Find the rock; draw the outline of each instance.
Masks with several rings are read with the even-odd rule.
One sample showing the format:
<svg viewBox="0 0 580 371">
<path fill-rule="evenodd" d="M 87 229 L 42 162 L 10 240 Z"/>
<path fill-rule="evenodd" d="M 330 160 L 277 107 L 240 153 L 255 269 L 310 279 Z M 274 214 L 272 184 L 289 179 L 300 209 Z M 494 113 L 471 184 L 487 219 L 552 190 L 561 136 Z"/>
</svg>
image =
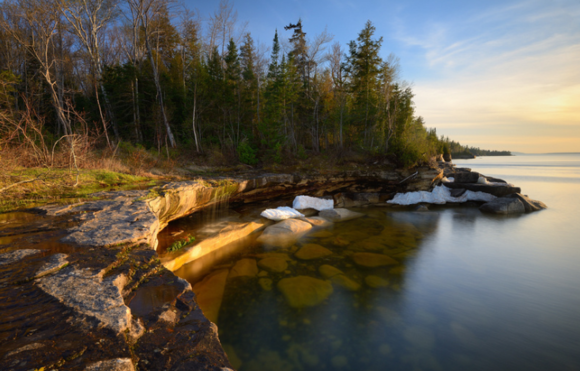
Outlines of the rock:
<svg viewBox="0 0 580 371">
<path fill-rule="evenodd" d="M 213 322 L 217 322 L 227 278 L 229 273 L 229 269 L 223 269 L 217 271 L 214 273 L 207 276 L 201 281 L 197 283 L 193 286 L 193 291 L 196 295 L 198 304 L 206 318 Z"/>
<path fill-rule="evenodd" d="M 79 270 L 72 268 L 66 268 L 53 275 L 41 278 L 37 281 L 37 285 L 48 294 L 54 297 L 67 306 L 72 308 L 79 313 L 96 319 L 99 327 L 106 327 L 120 334 L 131 326 L 131 312 L 125 304 L 119 287 L 120 281 L 115 276 L 103 280 L 101 274 L 96 274 L 88 270 Z"/>
<path fill-rule="evenodd" d="M 317 227 L 328 227 L 332 225 L 333 223 L 321 217 L 308 217 L 310 218 L 306 218 L 303 220 L 311 224 L 312 226 Z"/>
<path fill-rule="evenodd" d="M 276 221 L 279 221 L 294 218 L 303 218 L 306 216 L 291 207 L 282 206 L 275 209 L 266 209 L 259 215 L 265 218 Z"/>
<path fill-rule="evenodd" d="M 268 227 L 264 231 L 257 241 L 264 244 L 282 248 L 290 246 L 303 235 L 312 228 L 311 224 L 306 222 L 294 219 L 288 219 Z"/>
<path fill-rule="evenodd" d="M 502 214 L 506 215 L 509 214 L 518 214 L 520 213 L 536 211 L 547 208 L 545 204 L 539 201 L 533 200 L 518 193 L 499 198 L 498 198 L 483 205 L 479 208 L 483 213 Z"/>
<path fill-rule="evenodd" d="M 35 273 L 35 279 L 55 272 L 67 265 L 68 263 L 67 259 L 68 255 L 59 253 L 50 256 L 49 260 Z"/>
<path fill-rule="evenodd" d="M 377 239 L 371 239 L 369 238 L 353 244 L 352 248 L 356 249 L 360 249 L 372 251 L 377 251 L 385 249 L 386 246 L 381 242 L 383 241 L 377 241 Z"/>
<path fill-rule="evenodd" d="M 319 272 L 324 278 L 328 279 L 332 277 L 343 273 L 342 271 L 332 266 L 326 264 L 319 267 Z"/>
<path fill-rule="evenodd" d="M 339 193 L 334 196 L 335 203 L 337 207 L 345 208 L 352 207 L 358 207 L 371 204 L 378 204 L 382 199 L 386 199 L 386 194 L 374 193 L 346 193 L 342 192 L 344 193 Z"/>
<path fill-rule="evenodd" d="M 365 277 L 365 282 L 369 287 L 374 288 L 386 287 L 389 285 L 389 281 L 378 276 L 372 275 L 368 275 L 370 276 Z"/>
<path fill-rule="evenodd" d="M 262 259 L 257 263 L 259 267 L 273 273 L 279 273 L 284 271 L 287 269 L 288 265 L 285 258 L 273 256 L 274 257 L 269 257 Z"/>
<path fill-rule="evenodd" d="M 479 179 L 480 175 L 479 173 L 475 172 L 456 172 L 453 177 L 454 177 L 454 182 L 457 183 L 477 183 Z"/>
<path fill-rule="evenodd" d="M 135 369 L 132 362 L 130 358 L 120 358 L 116 359 L 112 359 L 98 362 L 91 364 L 85 368 L 85 371 L 134 371 Z"/>
<path fill-rule="evenodd" d="M 444 154 L 443 157 L 445 162 L 452 162 L 452 157 L 450 153 L 446 154 Z"/>
<path fill-rule="evenodd" d="M 271 291 L 273 282 L 273 280 L 269 278 L 260 278 L 258 281 L 259 284 L 264 291 Z"/>
<path fill-rule="evenodd" d="M 241 367 L 242 363 L 241 359 L 238 356 L 234 348 L 229 344 L 223 344 L 222 346 L 227 355 L 230 362 L 232 366 L 235 370 L 237 370 Z"/>
<path fill-rule="evenodd" d="M 231 270 L 228 278 L 231 279 L 237 277 L 255 277 L 258 273 L 258 268 L 255 259 L 242 259 L 237 262 Z"/>
<path fill-rule="evenodd" d="M 347 277 L 343 274 L 339 274 L 332 277 L 331 280 L 332 283 L 342 287 L 350 291 L 356 291 L 360 289 L 361 285 Z"/>
<path fill-rule="evenodd" d="M 451 189 L 450 191 L 450 195 L 453 197 L 457 198 L 462 196 L 467 190 L 464 188 L 458 188 L 456 189 Z"/>
<path fill-rule="evenodd" d="M 334 291 L 330 282 L 307 276 L 296 276 L 298 277 L 286 278 L 279 281 L 277 286 L 284 296 L 291 307 L 298 308 L 309 306 L 314 306 L 321 303 L 323 301 Z"/>
<path fill-rule="evenodd" d="M 352 211 L 342 208 L 337 208 L 330 210 L 322 210 L 319 214 L 319 216 L 333 222 L 340 222 L 357 218 L 364 216 L 364 214 Z"/>
<path fill-rule="evenodd" d="M 319 258 L 327 256 L 332 254 L 332 251 L 329 250 L 320 245 L 316 244 L 305 244 L 301 249 L 296 252 L 295 256 L 302 260 L 310 260 Z"/>
<path fill-rule="evenodd" d="M 395 265 L 399 263 L 392 258 L 388 256 L 380 254 L 370 253 L 354 253 L 352 256 L 353 261 L 359 266 L 368 267 L 377 267 L 382 266 Z"/>
<path fill-rule="evenodd" d="M 16 250 L 6 253 L 0 254 L 0 266 L 12 264 L 28 256 L 32 256 L 41 252 L 41 250 L 29 249 L 19 249 L 21 250 Z"/>
<path fill-rule="evenodd" d="M 444 183 L 444 186 L 451 189 L 464 189 L 469 190 L 475 192 L 482 192 L 487 193 L 493 195 L 497 197 L 501 197 L 517 193 L 521 193 L 521 189 L 519 187 L 515 187 L 508 184 L 489 184 L 467 183 L 457 183 L 453 182 L 451 183 Z"/>
</svg>

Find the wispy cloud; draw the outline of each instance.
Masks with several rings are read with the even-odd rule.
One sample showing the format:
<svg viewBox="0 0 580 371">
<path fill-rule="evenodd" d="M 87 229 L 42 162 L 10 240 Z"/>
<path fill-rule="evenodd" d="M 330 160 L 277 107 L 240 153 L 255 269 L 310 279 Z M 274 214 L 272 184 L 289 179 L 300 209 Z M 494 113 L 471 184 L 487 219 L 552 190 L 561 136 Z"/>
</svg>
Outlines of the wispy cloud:
<svg viewBox="0 0 580 371">
<path fill-rule="evenodd" d="M 576 16 L 580 15 L 580 3 L 562 2 L 566 7 L 546 7 L 530 1 L 492 9 L 459 22 L 433 23 L 420 34 L 407 33 L 399 26 L 398 39 L 410 46 L 423 48 L 424 65 L 437 77 L 415 80 L 417 112 L 425 117 L 428 125 L 437 127 L 439 131 L 471 145 L 495 147 L 494 143 L 515 143 L 508 149 L 525 151 L 531 146 L 545 145 L 540 151 L 567 151 L 580 149 L 580 26 Z M 561 145 L 553 138 L 562 138 Z M 527 142 L 520 141 L 525 137 Z"/>
</svg>

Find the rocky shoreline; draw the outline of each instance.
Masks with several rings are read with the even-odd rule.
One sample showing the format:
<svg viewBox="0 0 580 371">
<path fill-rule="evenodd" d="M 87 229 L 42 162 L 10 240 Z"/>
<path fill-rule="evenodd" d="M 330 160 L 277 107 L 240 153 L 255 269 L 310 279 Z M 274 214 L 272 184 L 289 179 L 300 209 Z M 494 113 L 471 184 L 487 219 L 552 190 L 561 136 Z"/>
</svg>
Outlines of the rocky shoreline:
<svg viewBox="0 0 580 371">
<path fill-rule="evenodd" d="M 232 368 L 219 342 L 216 325 L 204 316 L 189 283 L 177 277 L 163 265 L 175 268 L 160 260 L 156 252 L 158 234 L 169 222 L 226 200 L 234 205 L 305 194 L 319 197 L 332 196 L 336 207 L 359 207 L 369 205 L 384 205 L 398 193 L 420 191 L 427 192 L 442 184 L 457 194 L 468 191 L 495 193 L 498 206 L 482 207 L 481 211 L 498 213 L 529 212 L 546 206 L 519 194 L 521 190 L 497 179 L 485 177 L 490 184 L 477 183 L 482 175 L 441 162 L 439 168 L 426 167 L 409 170 L 359 171 L 316 175 L 272 174 L 171 183 L 148 191 L 132 191 L 103 194 L 103 200 L 74 205 L 42 207 L 31 211 L 40 214 L 36 220 L 20 225 L 3 225 L 2 236 L 14 236 L 15 240 L 0 247 L 0 298 L 0 311 L 4 317 L 0 329 L 0 368 L 4 370 L 56 369 L 93 370 L 162 370 L 226 370 Z M 166 293 L 159 302 L 140 304 L 138 299 L 160 290 Z M 191 254 L 195 258 L 220 247 L 219 243 L 207 243 Z M 266 222 L 258 221 L 242 233 L 253 233 L 266 227 Z M 53 248 L 42 248 L 47 240 L 54 241 Z M 21 248 L 20 240 L 28 241 L 26 248 Z M 455 182 L 442 182 L 453 177 Z M 328 215 L 329 220 L 341 215 Z"/>
</svg>

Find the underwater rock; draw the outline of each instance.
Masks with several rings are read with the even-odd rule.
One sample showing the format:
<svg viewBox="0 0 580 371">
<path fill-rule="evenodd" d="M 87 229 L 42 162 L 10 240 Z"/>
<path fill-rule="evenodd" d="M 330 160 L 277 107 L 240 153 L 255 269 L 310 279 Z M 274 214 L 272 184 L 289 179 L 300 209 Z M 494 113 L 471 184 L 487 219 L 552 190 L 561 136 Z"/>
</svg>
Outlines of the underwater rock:
<svg viewBox="0 0 580 371">
<path fill-rule="evenodd" d="M 277 286 L 284 296 L 291 307 L 298 308 L 309 306 L 314 306 L 319 304 L 332 294 L 333 290 L 332 286 L 330 282 L 307 276 L 296 276 L 298 277 L 286 278 L 279 281 Z"/>
<path fill-rule="evenodd" d="M 352 256 L 353 261 L 359 266 L 368 267 L 377 267 L 382 266 L 395 265 L 399 263 L 392 258 L 388 256 L 382 254 L 368 253 L 354 253 Z"/>
<path fill-rule="evenodd" d="M 303 235 L 312 228 L 311 224 L 300 220 L 292 219 L 288 219 L 266 228 L 262 234 L 257 240 L 259 242 L 268 245 L 281 248 L 290 246 Z"/>
<path fill-rule="evenodd" d="M 6 253 L 0 254 L 0 266 L 12 264 L 28 256 L 34 255 L 40 253 L 42 250 L 28 249 L 19 249 L 21 250 L 16 250 Z"/>
<path fill-rule="evenodd" d="M 346 356 L 338 355 L 340 356 L 335 356 L 331 359 L 331 363 L 334 368 L 343 368 L 348 367 L 348 359 Z"/>
<path fill-rule="evenodd" d="M 288 265 L 285 258 L 281 257 L 271 256 L 273 257 L 267 257 L 262 259 L 258 262 L 258 266 L 263 269 L 270 272 L 279 273 L 284 271 L 287 269 Z"/>
<path fill-rule="evenodd" d="M 308 234 L 308 237 L 321 238 L 326 238 L 331 237 L 335 234 L 330 231 L 326 230 L 318 230 L 320 231 L 313 232 Z"/>
<path fill-rule="evenodd" d="M 229 279 L 242 276 L 251 277 L 255 277 L 258 273 L 258 268 L 255 259 L 240 259 L 231 270 L 229 275 Z"/>
<path fill-rule="evenodd" d="M 259 284 L 264 291 L 271 291 L 273 282 L 273 280 L 269 278 L 260 278 L 258 281 Z"/>
<path fill-rule="evenodd" d="M 339 274 L 332 277 L 331 280 L 332 283 L 342 287 L 350 291 L 356 291 L 360 289 L 361 285 L 347 277 L 343 274 Z"/>
<path fill-rule="evenodd" d="M 234 348 L 229 344 L 222 344 L 222 346 L 227 355 L 228 358 L 232 366 L 235 370 L 237 370 L 242 366 L 242 362 L 240 358 L 238 356 Z"/>
<path fill-rule="evenodd" d="M 320 245 L 316 244 L 305 244 L 301 249 L 296 252 L 295 256 L 302 260 L 310 260 L 319 258 L 327 256 L 333 254 L 329 249 L 327 249 Z"/>
<path fill-rule="evenodd" d="M 306 221 L 311 224 L 315 227 L 327 227 L 332 225 L 333 223 L 321 217 L 316 216 L 314 217 L 310 217 L 303 219 Z"/>
<path fill-rule="evenodd" d="M 357 218 L 364 216 L 364 214 L 352 211 L 347 209 L 341 208 L 338 208 L 330 210 L 322 210 L 319 214 L 319 216 L 332 222 L 341 222 Z"/>
<path fill-rule="evenodd" d="M 377 239 L 365 239 L 352 245 L 352 248 L 356 249 L 360 249 L 372 251 L 379 251 L 385 249 L 386 247 L 385 245 L 381 243 L 382 241 L 378 242 Z"/>
<path fill-rule="evenodd" d="M 337 268 L 334 267 L 326 264 L 319 267 L 319 271 L 322 276 L 327 279 L 340 274 L 343 274 L 343 272 Z"/>
<path fill-rule="evenodd" d="M 378 276 L 372 275 L 368 275 L 370 276 L 365 277 L 365 282 L 369 287 L 374 288 L 386 287 L 389 285 L 389 281 Z"/>
<path fill-rule="evenodd" d="M 227 278 L 229 273 L 229 269 L 222 269 L 205 277 L 202 281 L 195 284 L 192 291 L 196 294 L 198 304 L 206 318 L 215 323 L 218 319 L 219 310 L 221 306 Z"/>
</svg>

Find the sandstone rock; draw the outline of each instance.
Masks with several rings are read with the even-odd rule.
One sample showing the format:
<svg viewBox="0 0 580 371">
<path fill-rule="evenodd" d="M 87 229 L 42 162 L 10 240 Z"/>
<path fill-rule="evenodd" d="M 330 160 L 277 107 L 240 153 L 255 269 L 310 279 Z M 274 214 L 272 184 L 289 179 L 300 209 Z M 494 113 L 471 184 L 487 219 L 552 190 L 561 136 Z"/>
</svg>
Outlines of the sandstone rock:
<svg viewBox="0 0 580 371">
<path fill-rule="evenodd" d="M 368 286 L 372 288 L 387 287 L 389 284 L 388 280 L 382 278 L 378 276 L 372 275 L 368 275 L 370 276 L 365 277 L 365 282 Z"/>
<path fill-rule="evenodd" d="M 294 219 L 288 219 L 273 225 L 266 228 L 262 234 L 257 240 L 258 242 L 276 247 L 289 247 L 309 230 L 313 227 L 311 224 L 306 222 Z"/>
<path fill-rule="evenodd" d="M 277 286 L 284 296 L 291 307 L 298 308 L 309 306 L 314 306 L 321 303 L 323 301 L 334 291 L 330 282 L 307 276 L 296 276 L 298 277 L 286 278 L 279 281 Z"/>
<path fill-rule="evenodd" d="M 269 257 L 262 259 L 258 262 L 258 266 L 263 269 L 270 272 L 277 273 L 283 272 L 288 268 L 288 264 L 284 258 L 280 257 L 272 256 L 274 257 Z"/>
<path fill-rule="evenodd" d="M 322 210 L 319 214 L 319 216 L 333 222 L 340 222 L 357 218 L 364 216 L 364 214 L 352 211 L 342 208 L 337 208 L 330 210 Z"/>
<path fill-rule="evenodd" d="M 193 291 L 196 295 L 198 304 L 207 319 L 214 323 L 218 321 L 219 310 L 221 306 L 227 278 L 229 273 L 228 269 L 217 270 L 215 273 L 206 276 L 201 282 L 196 283 L 193 287 Z"/>
<path fill-rule="evenodd" d="M 343 208 L 354 207 L 358 207 L 371 204 L 378 204 L 381 200 L 381 198 L 386 198 L 386 196 L 378 193 L 339 193 L 334 196 L 335 203 L 337 207 Z"/>
<path fill-rule="evenodd" d="M 35 279 L 55 272 L 62 268 L 68 264 L 67 257 L 69 255 L 58 253 L 49 257 L 48 261 L 35 273 Z"/>
<path fill-rule="evenodd" d="M 370 253 L 356 253 L 351 256 L 353 260 L 357 265 L 365 267 L 377 267 L 382 266 L 395 265 L 399 263 L 392 258 L 388 256 L 380 254 Z"/>
<path fill-rule="evenodd" d="M 343 274 L 343 272 L 337 268 L 326 264 L 319 267 L 319 271 L 322 276 L 327 279 L 340 274 Z"/>
<path fill-rule="evenodd" d="M 452 157 L 451 154 L 444 154 L 443 157 L 445 162 L 450 162 L 452 161 Z"/>
<path fill-rule="evenodd" d="M 332 251 L 329 250 L 320 245 L 316 244 L 305 244 L 301 249 L 296 252 L 295 256 L 302 260 L 310 260 L 319 258 L 327 256 L 332 254 Z"/>
<path fill-rule="evenodd" d="M 32 256 L 41 252 L 41 250 L 31 249 L 19 249 L 21 250 L 16 250 L 6 253 L 0 254 L 0 266 L 12 264 L 28 256 Z"/>
<path fill-rule="evenodd" d="M 229 279 L 242 276 L 247 277 L 255 277 L 258 273 L 258 268 L 255 259 L 240 259 L 231 270 L 229 274 Z"/>
<path fill-rule="evenodd" d="M 358 283 L 352 280 L 343 274 L 339 274 L 332 277 L 331 278 L 331 282 L 336 285 L 340 286 L 350 291 L 356 291 L 360 289 L 361 285 Z"/>
<path fill-rule="evenodd" d="M 54 297 L 67 306 L 72 308 L 79 313 L 96 319 L 99 327 L 105 327 L 114 331 L 118 334 L 129 328 L 131 324 L 131 314 L 121 295 L 121 288 L 117 286 L 121 280 L 114 276 L 103 280 L 100 274 L 96 274 L 88 270 L 78 270 L 74 268 L 66 268 L 53 275 L 41 278 L 37 281 L 37 285 L 48 294 Z"/>
<path fill-rule="evenodd" d="M 85 371 L 134 371 L 135 369 L 132 362 L 130 358 L 120 358 L 116 359 L 112 359 L 98 362 L 91 364 L 85 368 Z"/>
</svg>

